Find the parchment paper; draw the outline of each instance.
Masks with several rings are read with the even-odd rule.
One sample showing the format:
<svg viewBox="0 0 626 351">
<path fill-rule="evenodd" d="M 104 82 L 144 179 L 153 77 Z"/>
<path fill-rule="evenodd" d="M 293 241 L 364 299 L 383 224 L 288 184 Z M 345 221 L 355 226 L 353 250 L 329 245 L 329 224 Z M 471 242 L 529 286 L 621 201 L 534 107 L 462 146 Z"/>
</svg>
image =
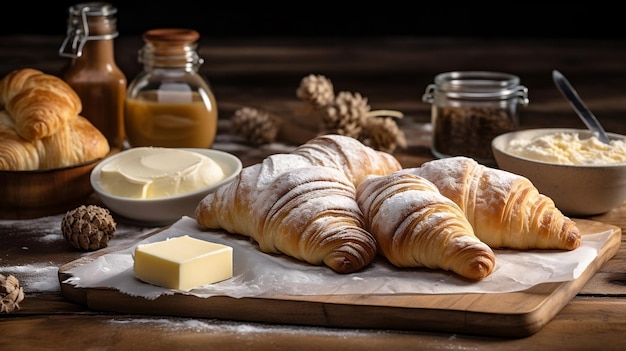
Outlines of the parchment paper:
<svg viewBox="0 0 626 351">
<path fill-rule="evenodd" d="M 399 269 L 390 265 L 382 257 L 376 260 L 364 270 L 350 274 L 339 274 L 324 266 L 315 266 L 295 260 L 285 255 L 271 255 L 260 252 L 257 246 L 247 238 L 201 228 L 193 218 L 183 217 L 169 228 L 141 242 L 148 243 L 185 235 L 233 247 L 233 266 L 234 274 L 231 279 L 197 288 L 187 292 L 162 288 L 144 283 L 135 277 L 133 269 L 133 258 L 134 246 L 122 251 L 103 255 L 88 264 L 80 265 L 68 271 L 73 275 L 65 283 L 84 288 L 112 288 L 129 295 L 155 299 L 161 295 L 178 293 L 206 297 L 222 295 L 238 298 L 245 297 L 284 295 L 367 294 L 417 293 L 424 294 L 465 293 L 502 293 L 524 290 L 540 283 L 569 281 L 577 278 L 596 257 L 600 249 L 610 235 L 610 231 L 584 235 L 581 247 L 572 251 L 544 250 L 519 251 L 511 250 L 496 250 L 496 268 L 492 274 L 479 282 L 469 281 L 449 272 L 426 269 Z"/>
</svg>

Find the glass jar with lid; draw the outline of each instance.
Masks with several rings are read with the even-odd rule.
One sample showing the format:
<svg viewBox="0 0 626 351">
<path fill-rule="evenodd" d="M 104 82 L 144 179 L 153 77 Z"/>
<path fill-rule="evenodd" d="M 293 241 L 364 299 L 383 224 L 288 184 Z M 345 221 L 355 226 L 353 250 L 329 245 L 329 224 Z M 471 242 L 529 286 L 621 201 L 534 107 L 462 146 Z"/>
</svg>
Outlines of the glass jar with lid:
<svg viewBox="0 0 626 351">
<path fill-rule="evenodd" d="M 491 147 L 491 142 L 497 135 L 517 129 L 519 125 L 518 105 L 526 106 L 528 102 L 528 89 L 520 83 L 519 77 L 508 73 L 484 71 L 455 71 L 438 74 L 435 78 L 434 84 L 429 84 L 422 98 L 424 102 L 431 103 L 432 143 L 431 149 L 434 156 L 440 158 L 455 156 L 467 156 L 485 164 L 491 165 L 495 164 Z"/>
<path fill-rule="evenodd" d="M 125 105 L 125 126 L 127 138 L 131 147 L 144 146 L 151 146 L 181 148 L 211 148 L 217 132 L 218 111 L 215 97 L 209 83 L 198 71 L 203 61 L 197 51 L 199 33 L 193 29 L 176 28 L 150 29 L 143 34 L 144 45 L 139 52 L 139 62 L 143 64 L 143 70 L 129 83 Z"/>
</svg>

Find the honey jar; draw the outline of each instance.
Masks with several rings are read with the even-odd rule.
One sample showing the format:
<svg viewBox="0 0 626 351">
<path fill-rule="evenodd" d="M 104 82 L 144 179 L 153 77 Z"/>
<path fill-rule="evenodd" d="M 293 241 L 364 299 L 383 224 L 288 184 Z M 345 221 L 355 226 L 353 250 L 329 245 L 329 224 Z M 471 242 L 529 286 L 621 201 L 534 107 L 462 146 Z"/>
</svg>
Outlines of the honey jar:
<svg viewBox="0 0 626 351">
<path fill-rule="evenodd" d="M 139 52 L 139 62 L 143 64 L 143 71 L 129 83 L 125 104 L 125 128 L 128 142 L 131 147 L 146 146 L 181 148 L 211 148 L 217 132 L 218 111 L 215 97 L 207 79 L 197 71 L 203 62 L 197 51 L 199 33 L 193 29 L 176 28 L 150 29 L 143 34 L 144 46 Z"/>
<path fill-rule="evenodd" d="M 520 83 L 520 78 L 512 74 L 499 72 L 481 71 L 454 71 L 439 74 L 435 76 L 434 83 L 428 85 L 424 94 L 422 100 L 431 104 L 432 141 L 431 150 L 435 157 L 440 158 L 455 156 L 466 156 L 488 165 L 495 165 L 491 143 L 496 136 L 517 129 L 519 125 L 519 116 L 518 105 L 526 106 L 528 102 L 528 89 Z"/>
</svg>

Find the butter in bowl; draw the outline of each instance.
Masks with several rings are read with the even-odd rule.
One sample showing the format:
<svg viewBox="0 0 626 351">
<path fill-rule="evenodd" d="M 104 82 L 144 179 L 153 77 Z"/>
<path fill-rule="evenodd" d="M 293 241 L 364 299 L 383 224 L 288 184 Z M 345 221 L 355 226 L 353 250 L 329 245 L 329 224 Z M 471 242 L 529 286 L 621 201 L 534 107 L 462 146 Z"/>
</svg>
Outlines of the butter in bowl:
<svg viewBox="0 0 626 351">
<path fill-rule="evenodd" d="M 158 226 L 169 225 L 184 216 L 193 216 L 196 207 L 200 200 L 220 186 L 234 180 L 242 170 L 242 164 L 238 157 L 226 152 L 210 149 L 149 147 L 137 147 L 122 151 L 104 160 L 93 169 L 90 178 L 92 187 L 104 205 L 115 214 L 132 223 L 150 226 Z"/>
</svg>

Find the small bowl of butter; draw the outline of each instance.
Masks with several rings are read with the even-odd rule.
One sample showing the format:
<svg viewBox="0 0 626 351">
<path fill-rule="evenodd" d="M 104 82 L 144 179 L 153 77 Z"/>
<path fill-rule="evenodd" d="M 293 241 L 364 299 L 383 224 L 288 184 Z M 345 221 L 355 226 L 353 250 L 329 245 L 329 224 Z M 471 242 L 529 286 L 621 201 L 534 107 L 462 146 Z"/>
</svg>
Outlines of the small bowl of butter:
<svg viewBox="0 0 626 351">
<path fill-rule="evenodd" d="M 185 216 L 193 216 L 198 203 L 207 195 L 219 187 L 232 181 L 238 176 L 242 168 L 240 159 L 229 153 L 212 149 L 149 147 L 136 147 L 121 151 L 101 161 L 90 174 L 91 185 L 103 204 L 115 215 L 128 222 L 149 226 L 162 226 L 171 224 Z"/>
<path fill-rule="evenodd" d="M 540 128 L 534 129 L 520 130 L 503 134 L 493 139 L 492 148 L 496 162 L 499 168 L 524 176 L 531 180 L 541 193 L 551 198 L 562 212 L 567 215 L 581 217 L 603 214 L 623 204 L 626 200 L 626 136 L 609 132 L 609 144 L 602 143 L 591 131 L 584 129 L 558 128 Z"/>
</svg>

